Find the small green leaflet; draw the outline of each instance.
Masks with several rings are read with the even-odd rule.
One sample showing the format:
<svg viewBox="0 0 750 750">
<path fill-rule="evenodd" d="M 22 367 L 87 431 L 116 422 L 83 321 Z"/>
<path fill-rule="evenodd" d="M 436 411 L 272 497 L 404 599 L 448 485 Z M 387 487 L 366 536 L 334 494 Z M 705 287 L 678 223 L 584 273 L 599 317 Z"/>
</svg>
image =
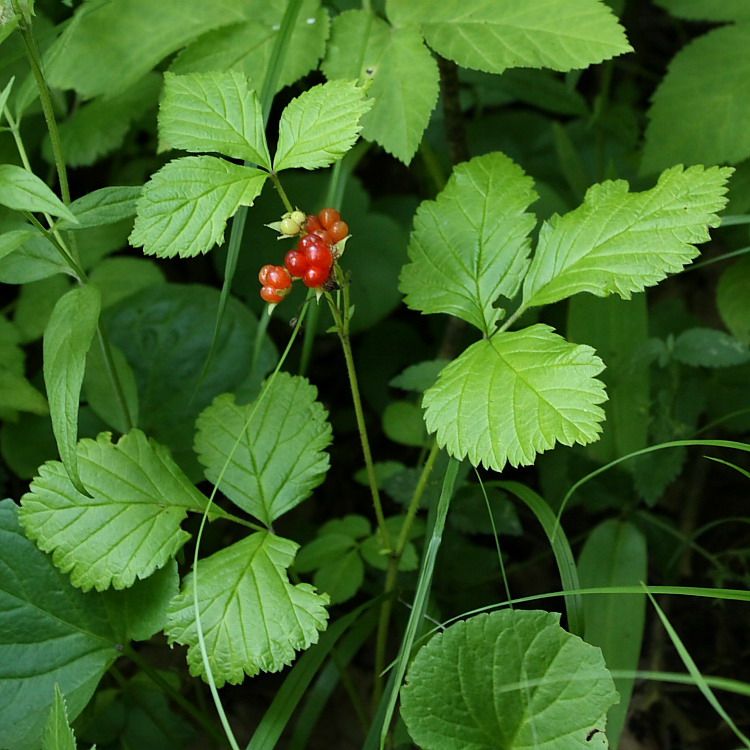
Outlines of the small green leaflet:
<svg viewBox="0 0 750 750">
<path fill-rule="evenodd" d="M 268 175 L 264 171 L 231 163 L 211 156 L 197 156 L 173 160 L 156 172 L 144 187 L 137 204 L 137 217 L 129 240 L 134 247 L 143 246 L 144 253 L 165 257 L 191 257 L 208 251 L 215 245 L 222 242 L 227 220 L 243 205 L 250 206 L 261 191 Z"/>
<path fill-rule="evenodd" d="M 691 42 L 675 56 L 654 95 L 648 115 L 650 121 L 646 133 L 642 167 L 644 173 L 653 172 L 675 163 L 737 163 L 750 157 L 750 128 L 745 126 L 750 118 L 750 56 L 746 53 L 750 46 L 750 23 L 719 27 Z"/>
<path fill-rule="evenodd" d="M 429 45 L 437 52 L 463 66 L 498 74 L 511 67 L 545 67 L 562 71 L 583 68 L 632 50 L 622 28 L 609 8 L 598 0 L 516 0 L 512 2 L 499 2 L 490 0 L 387 0 L 386 11 L 391 22 L 398 26 L 413 24 L 419 25 Z"/>
<path fill-rule="evenodd" d="M 716 292 L 716 302 L 719 313 L 724 323 L 734 336 L 746 344 L 750 344 L 750 306 L 746 303 L 750 297 L 750 257 L 744 257 L 725 270 L 720 277 Z"/>
<path fill-rule="evenodd" d="M 401 272 L 400 290 L 406 295 L 405 304 L 426 313 L 449 313 L 462 318 L 490 336 L 503 312 L 493 304 L 501 294 L 511 299 L 518 290 L 527 268 L 530 243 L 528 235 L 535 223 L 535 217 L 524 210 L 537 198 L 531 179 L 504 154 L 495 151 L 457 166 L 447 185 L 434 201 L 424 201 L 418 209 L 408 249 L 411 262 Z"/>
<path fill-rule="evenodd" d="M 61 463 L 54 461 L 45 463 L 22 499 L 20 519 L 28 535 L 43 551 L 52 552 L 55 565 L 63 572 L 70 573 L 72 583 L 86 591 L 95 588 L 100 591 L 110 587 L 121 589 L 131 586 L 138 578 L 143 579 L 168 562 L 190 537 L 179 527 L 189 510 L 204 511 L 205 499 L 173 461 L 167 449 L 150 440 L 139 430 L 133 430 L 113 445 L 110 433 L 102 433 L 96 440 L 84 439 L 78 444 L 78 462 L 81 478 L 92 496 L 86 497 L 73 487 Z"/>
<path fill-rule="evenodd" d="M 298 546 L 292 541 L 260 531 L 198 562 L 199 585 L 198 596 L 201 622 L 209 662 L 217 688 L 226 683 L 239 684 L 246 674 L 252 676 L 262 671 L 279 671 L 294 659 L 296 650 L 306 649 L 318 640 L 319 632 L 325 629 L 328 615 L 325 609 L 328 597 L 317 594 L 310 584 L 289 584 L 286 570 L 293 560 Z M 188 646 L 188 664 L 193 675 L 205 675 L 196 628 L 193 595 L 193 572 L 184 579 L 181 593 L 172 600 L 169 622 L 165 630 L 171 643 L 177 642 Z"/>
<path fill-rule="evenodd" d="M 180 76 L 167 72 L 164 79 L 164 93 L 159 112 L 159 127 L 160 149 L 178 148 L 193 152 L 217 152 L 233 158 L 242 159 L 270 169 L 271 162 L 265 138 L 263 116 L 256 92 L 250 88 L 246 77 L 238 72 L 215 72 Z"/>
<path fill-rule="evenodd" d="M 414 27 L 394 28 L 374 14 L 361 10 L 350 10 L 336 16 L 322 69 L 328 79 L 356 79 L 361 81 L 372 80 L 366 95 L 374 101 L 373 108 L 362 117 L 362 137 L 375 141 L 395 157 L 408 164 L 416 152 L 438 98 L 439 78 L 437 64 Z"/>
<path fill-rule="evenodd" d="M 608 747 L 604 735 L 607 709 L 619 700 L 600 650 L 565 631 L 559 625 L 560 614 L 538 611 L 503 610 L 462 620 L 435 636 L 419 651 L 409 669 L 406 685 L 401 689 L 401 713 L 415 743 L 425 750 L 535 750 L 589 750 Z"/>
<path fill-rule="evenodd" d="M 65 700 L 58 683 L 54 684 L 54 690 L 55 698 L 44 731 L 41 748 L 43 750 L 76 750 L 75 737 L 69 723 Z"/>
<path fill-rule="evenodd" d="M 277 518 L 306 499 L 314 488 L 321 484 L 329 467 L 329 458 L 325 450 L 332 438 L 326 411 L 316 399 L 318 390 L 304 378 L 279 371 L 262 392 L 260 401 L 238 407 L 232 394 L 220 395 L 198 418 L 196 425 L 195 449 L 210 481 L 216 483 L 228 460 L 219 488 L 230 500 L 268 526 Z"/>
<path fill-rule="evenodd" d="M 345 154 L 353 145 L 361 129 L 360 118 L 373 104 L 355 82 L 335 80 L 312 87 L 291 102 L 282 113 L 279 124 L 279 138 L 273 166 L 274 171 L 295 168 L 314 169 L 331 165 Z"/>
<path fill-rule="evenodd" d="M 59 228 L 70 229 L 86 229 L 114 223 L 134 216 L 136 212 L 136 202 L 141 193 L 141 186 L 110 186 L 93 191 L 72 202 L 69 206 L 70 211 L 74 214 L 77 223 L 72 223 L 64 219 L 60 221 Z"/>
<path fill-rule="evenodd" d="M 691 366 L 714 367 L 726 367 L 742 364 L 750 360 L 750 351 L 747 346 L 737 339 L 723 331 L 707 328 L 698 327 L 689 329 L 681 333 L 674 342 L 672 356 L 677 360 Z"/>
<path fill-rule="evenodd" d="M 85 371 L 86 357 L 98 325 L 101 302 L 100 292 L 91 284 L 73 288 L 57 301 L 45 330 L 43 344 L 43 371 L 53 429 L 59 453 L 73 485 L 78 492 L 86 494 L 86 490 L 80 479 L 77 464 L 78 415 L 80 395 Z"/>
<path fill-rule="evenodd" d="M 536 454 L 552 448 L 557 441 L 565 445 L 590 443 L 597 439 L 605 413 L 599 405 L 606 400 L 604 386 L 596 377 L 605 367 L 591 347 L 571 344 L 542 324 L 511 333 L 497 333 L 491 338 L 476 342 L 442 370 L 437 383 L 425 392 L 423 402 L 428 431 L 437 433 L 438 444 L 459 460 L 467 456 L 472 465 L 501 471 L 508 461 L 514 466 L 532 464 Z"/>
<path fill-rule="evenodd" d="M 628 183 L 622 180 L 604 182 L 588 189 L 582 206 L 562 216 L 554 216 L 542 226 L 535 255 L 523 285 L 523 303 L 525 307 L 549 304 L 581 292 L 589 292 L 601 297 L 615 292 L 624 298 L 664 279 L 668 273 L 677 272 L 699 254 L 694 245 L 709 240 L 708 227 L 719 226 L 721 219 L 716 215 L 726 204 L 726 183 L 733 170 L 728 168 L 694 166 L 686 169 L 678 165 L 663 172 L 654 188 L 640 193 L 628 193 Z"/>
<path fill-rule="evenodd" d="M 57 217 L 62 217 L 75 224 L 77 220 L 71 212 L 45 183 L 31 172 L 19 166 L 4 163 L 0 168 L 0 204 L 19 211 L 44 212 Z"/>
</svg>

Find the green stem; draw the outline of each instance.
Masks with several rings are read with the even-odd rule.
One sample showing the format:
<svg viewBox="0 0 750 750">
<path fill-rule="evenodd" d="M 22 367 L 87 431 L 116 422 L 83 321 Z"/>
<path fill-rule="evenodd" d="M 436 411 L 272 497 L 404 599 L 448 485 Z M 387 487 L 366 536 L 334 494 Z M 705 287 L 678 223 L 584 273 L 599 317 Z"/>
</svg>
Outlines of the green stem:
<svg viewBox="0 0 750 750">
<path fill-rule="evenodd" d="M 19 26 L 26 48 L 27 54 L 37 86 L 43 111 L 49 134 L 60 187 L 62 200 L 66 205 L 70 203 L 70 194 L 61 137 L 59 133 L 49 89 L 42 68 L 41 56 L 30 26 L 20 8 L 17 0 L 13 0 L 14 8 L 20 17 Z"/>
<path fill-rule="evenodd" d="M 192 718 L 214 739 L 223 744 L 227 744 L 224 734 L 218 730 L 211 720 L 188 700 L 146 660 L 134 649 L 130 645 L 126 645 L 123 650 L 124 654 L 130 658 L 147 677 L 168 696 L 187 714 Z"/>
<path fill-rule="evenodd" d="M 269 174 L 274 185 L 284 205 L 288 212 L 292 212 L 296 209 L 292 205 L 276 173 L 272 171 Z"/>
<path fill-rule="evenodd" d="M 343 319 L 330 294 L 326 294 L 326 298 L 329 304 L 343 350 L 359 434 L 363 452 L 370 489 L 379 530 L 384 547 L 392 555 L 391 539 L 386 525 L 371 453 L 351 345 L 348 328 L 348 285 L 344 285 L 344 314 Z"/>
<path fill-rule="evenodd" d="M 38 219 L 30 212 L 25 211 L 24 214 L 31 224 L 50 242 L 70 268 L 78 282 L 82 284 L 87 283 L 87 277 L 84 270 L 72 256 L 68 251 L 57 235 L 50 230 L 44 227 Z"/>
</svg>

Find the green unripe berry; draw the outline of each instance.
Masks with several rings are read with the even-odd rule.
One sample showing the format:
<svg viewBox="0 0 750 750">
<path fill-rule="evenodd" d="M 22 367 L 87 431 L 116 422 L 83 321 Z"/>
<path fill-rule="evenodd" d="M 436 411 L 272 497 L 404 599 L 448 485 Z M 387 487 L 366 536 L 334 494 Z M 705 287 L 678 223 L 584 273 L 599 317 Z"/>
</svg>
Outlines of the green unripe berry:
<svg viewBox="0 0 750 750">
<path fill-rule="evenodd" d="M 301 229 L 300 223 L 299 223 L 292 218 L 284 218 L 280 223 L 280 228 L 282 233 L 289 236 L 293 236 L 299 234 Z"/>
</svg>

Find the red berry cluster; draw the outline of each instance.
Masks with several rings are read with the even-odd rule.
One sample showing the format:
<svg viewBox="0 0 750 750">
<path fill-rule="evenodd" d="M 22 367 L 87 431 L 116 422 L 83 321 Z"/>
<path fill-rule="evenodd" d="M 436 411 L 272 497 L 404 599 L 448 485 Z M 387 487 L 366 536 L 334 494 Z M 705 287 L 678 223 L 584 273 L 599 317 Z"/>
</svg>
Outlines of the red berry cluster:
<svg viewBox="0 0 750 750">
<path fill-rule="evenodd" d="M 262 268 L 259 277 L 262 286 L 261 297 L 268 302 L 280 302 L 289 291 L 292 283 L 292 277 L 302 279 L 304 284 L 311 288 L 318 288 L 328 280 L 337 255 L 332 247 L 348 236 L 349 231 L 347 223 L 342 221 L 339 212 L 332 208 L 325 208 L 316 215 L 308 215 L 301 229 L 305 232 L 297 246 L 286 254 L 284 267 L 267 265 Z"/>
</svg>

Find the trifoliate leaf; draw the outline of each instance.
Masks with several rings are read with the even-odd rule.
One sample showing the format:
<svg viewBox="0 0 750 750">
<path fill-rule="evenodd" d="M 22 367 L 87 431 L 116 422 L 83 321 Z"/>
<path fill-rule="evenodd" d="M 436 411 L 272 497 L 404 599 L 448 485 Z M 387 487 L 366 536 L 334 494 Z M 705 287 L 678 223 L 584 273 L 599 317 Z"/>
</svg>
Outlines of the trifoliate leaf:
<svg viewBox="0 0 750 750">
<path fill-rule="evenodd" d="M 401 711 L 412 738 L 424 750 L 524 750 L 588 750 L 608 747 L 604 738 L 607 710 L 619 699 L 600 651 L 559 627 L 560 614 L 537 611 L 504 610 L 479 615 L 457 623 L 431 639 L 418 653 L 409 669 L 406 685 L 401 689 Z"/>
<path fill-rule="evenodd" d="M 429 45 L 437 52 L 463 66 L 499 74 L 511 67 L 544 67 L 562 71 L 583 68 L 632 50 L 619 23 L 608 7 L 598 0 L 526 0 L 522 2 L 490 2 L 483 0 L 388 0 L 386 8 L 389 19 L 398 26 L 414 24 L 421 28 Z"/>
<path fill-rule="evenodd" d="M 149 440 L 140 430 L 133 430 L 113 445 L 110 433 L 102 433 L 96 440 L 84 439 L 78 445 L 78 463 L 81 479 L 92 497 L 81 494 L 73 487 L 61 463 L 53 461 L 44 464 L 22 500 L 20 519 L 28 535 L 43 551 L 52 552 L 55 565 L 71 577 L 71 582 L 86 591 L 94 587 L 100 591 L 112 586 L 121 590 L 165 565 L 190 536 L 179 528 L 188 510 L 203 511 L 206 500 L 183 474 L 171 458 L 167 449 Z"/>
<path fill-rule="evenodd" d="M 78 492 L 86 492 L 79 476 L 77 465 L 78 416 L 80 395 L 85 371 L 86 357 L 98 325 L 101 302 L 101 297 L 97 288 L 89 284 L 73 288 L 57 301 L 45 330 L 43 343 L 44 359 L 43 370 L 53 428 L 60 456 L 73 485 Z"/>
<path fill-rule="evenodd" d="M 597 439 L 605 412 L 597 405 L 606 400 L 603 384 L 594 377 L 605 368 L 591 347 L 571 344 L 544 325 L 535 325 L 521 331 L 500 333 L 472 345 L 442 371 L 436 384 L 425 393 L 423 402 L 428 432 L 437 432 L 437 442 L 456 458 L 463 459 L 466 455 L 474 466 L 482 465 L 500 472 L 508 461 L 514 466 L 532 464 L 536 454 L 552 448 L 557 441 L 565 445 L 589 443 Z"/>
<path fill-rule="evenodd" d="M 279 137 L 273 165 L 274 171 L 295 168 L 314 169 L 328 166 L 343 156 L 353 145 L 361 129 L 360 118 L 372 107 L 372 102 L 366 99 L 363 91 L 354 82 L 337 80 L 312 87 L 291 102 L 282 113 L 279 124 Z"/>
<path fill-rule="evenodd" d="M 362 137 L 378 142 L 387 151 L 408 165 L 416 152 L 438 98 L 439 78 L 437 64 L 414 26 L 395 28 L 373 14 L 363 10 L 350 10 L 336 16 L 322 69 L 328 79 L 354 79 L 360 82 L 371 81 L 366 95 L 374 101 L 372 109 L 362 117 Z M 358 54 L 352 56 L 352 49 L 359 50 Z"/>
<path fill-rule="evenodd" d="M 287 6 L 287 0 L 243 0 L 242 5 L 249 19 L 243 22 L 228 24 L 200 36 L 177 56 L 170 69 L 175 73 L 203 72 L 236 70 L 248 77 L 253 88 L 260 92 L 268 75 L 273 53 Z M 274 93 L 292 84 L 315 68 L 324 52 L 329 29 L 328 12 L 319 6 L 321 0 L 302 0 L 282 61 L 275 61 L 275 65 L 280 67 Z"/>
<path fill-rule="evenodd" d="M 750 360 L 750 351 L 747 346 L 737 339 L 722 331 L 706 328 L 692 328 L 680 334 L 674 342 L 673 357 L 679 361 L 692 366 L 711 367 L 724 367 L 741 364 Z"/>
<path fill-rule="evenodd" d="M 258 401 L 238 407 L 232 394 L 220 395 L 198 418 L 196 425 L 195 449 L 210 481 L 216 483 L 221 475 L 220 490 L 237 505 L 267 525 L 308 497 L 313 489 L 322 482 L 329 465 L 329 455 L 323 450 L 331 443 L 331 430 L 324 407 L 316 399 L 318 390 L 304 378 L 279 371 L 261 394 Z"/>
<path fill-rule="evenodd" d="M 164 95 L 160 106 L 159 119 L 160 150 L 176 148 L 194 152 L 215 152 L 270 168 L 270 157 L 266 143 L 262 111 L 256 92 L 250 88 L 246 77 L 238 72 L 219 72 L 179 75 L 167 72 L 165 76 Z"/>
<path fill-rule="evenodd" d="M 1 164 L 0 169 L 0 204 L 19 211 L 44 212 L 56 217 L 62 217 L 75 224 L 76 219 L 69 209 L 42 180 L 31 172 L 19 166 L 11 164 Z"/>
<path fill-rule="evenodd" d="M 456 167 L 453 175 L 436 200 L 423 202 L 417 212 L 409 246 L 410 263 L 402 269 L 400 288 L 407 305 L 424 313 L 449 313 L 462 318 L 489 335 L 504 312 L 493 305 L 501 294 L 511 298 L 518 289 L 528 265 L 529 240 L 527 235 L 535 224 L 534 216 L 524 211 L 537 198 L 531 179 L 505 155 L 497 152 L 478 157 Z"/>
<path fill-rule="evenodd" d="M 165 257 L 190 257 L 209 251 L 214 245 L 222 243 L 226 222 L 242 205 L 250 206 L 259 194 L 268 175 L 260 170 L 235 164 L 210 156 L 199 156 L 173 160 L 156 172 L 144 187 L 137 204 L 137 217 L 129 240 L 133 246 L 142 246 L 145 253 Z"/>
<path fill-rule="evenodd" d="M 750 23 L 743 23 L 715 29 L 691 42 L 675 56 L 654 95 L 648 115 L 650 122 L 647 128 L 643 155 L 642 172 L 651 173 L 675 163 L 699 164 L 736 163 L 750 157 L 750 130 L 744 125 L 750 117 L 750 59 L 746 53 L 750 45 Z"/>
<path fill-rule="evenodd" d="M 317 594 L 310 584 L 289 584 L 286 569 L 292 563 L 298 544 L 262 531 L 252 535 L 198 562 L 198 604 L 208 659 L 216 685 L 220 687 L 226 682 L 237 684 L 247 675 L 252 676 L 262 671 L 279 671 L 294 659 L 296 650 L 306 649 L 318 640 L 319 632 L 327 627 L 326 596 Z M 188 664 L 193 675 L 206 675 L 197 636 L 193 596 L 193 572 L 184 579 L 182 592 L 172 600 L 169 624 L 165 630 L 171 643 L 177 642 L 188 646 Z"/>
<path fill-rule="evenodd" d="M 629 193 L 627 181 L 606 181 L 588 189 L 582 206 L 562 216 L 554 216 L 541 227 L 536 252 L 524 282 L 523 301 L 525 306 L 545 305 L 585 291 L 600 297 L 615 293 L 628 300 L 633 293 L 655 284 L 671 273 L 679 271 L 699 254 L 694 244 L 709 241 L 708 227 L 719 226 L 720 220 L 716 214 L 726 203 L 726 183 L 733 170 L 725 168 L 695 166 L 687 169 L 677 166 L 663 172 L 655 187 L 640 193 Z"/>
<path fill-rule="evenodd" d="M 716 292 L 716 302 L 718 310 L 723 322 L 736 338 L 746 344 L 750 344 L 750 306 L 747 302 L 750 298 L 750 258 L 745 257 L 727 268 L 720 277 Z"/>
</svg>

